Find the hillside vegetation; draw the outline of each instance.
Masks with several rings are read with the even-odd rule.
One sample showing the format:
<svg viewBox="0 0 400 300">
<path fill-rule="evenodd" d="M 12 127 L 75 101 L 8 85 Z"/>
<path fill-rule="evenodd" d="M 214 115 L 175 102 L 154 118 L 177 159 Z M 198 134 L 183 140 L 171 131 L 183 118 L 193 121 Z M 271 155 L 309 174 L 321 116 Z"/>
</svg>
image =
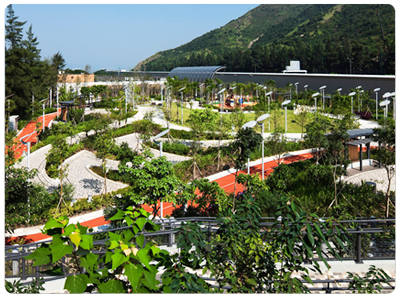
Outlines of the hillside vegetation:
<svg viewBox="0 0 400 300">
<path fill-rule="evenodd" d="M 168 71 L 179 66 L 222 65 L 227 65 L 226 71 L 257 72 L 281 72 L 288 65 L 290 60 L 299 60 L 302 68 L 311 72 L 334 73 L 349 73 L 349 58 L 353 58 L 352 63 L 352 73 L 389 74 L 394 74 L 395 50 L 395 18 L 394 8 L 390 5 L 306 5 L 260 5 L 239 18 L 231 21 L 223 27 L 211 31 L 177 48 L 159 52 L 138 64 L 134 70 L 149 70 Z"/>
</svg>

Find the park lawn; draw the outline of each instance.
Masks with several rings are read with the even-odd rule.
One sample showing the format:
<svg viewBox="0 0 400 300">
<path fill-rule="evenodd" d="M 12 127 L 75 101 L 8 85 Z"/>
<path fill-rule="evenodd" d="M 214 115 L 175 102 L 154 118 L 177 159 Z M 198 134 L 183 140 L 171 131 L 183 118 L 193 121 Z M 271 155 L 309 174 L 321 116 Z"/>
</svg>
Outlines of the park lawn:
<svg viewBox="0 0 400 300">
<path fill-rule="evenodd" d="M 287 121 L 288 133 L 301 133 L 302 131 L 301 126 L 294 122 L 295 120 L 295 116 L 292 110 L 287 110 Z M 176 115 L 177 110 L 175 105 L 173 105 L 172 112 L 171 114 L 172 118 L 171 122 L 178 125 L 182 125 L 181 122 L 181 109 L 179 106 L 178 113 L 178 120 Z M 183 110 L 183 126 L 190 127 L 186 122 L 191 112 L 191 109 L 184 107 Z M 256 119 L 255 113 L 249 112 L 245 112 L 246 122 Z M 281 110 L 281 115 L 282 117 L 279 123 L 279 125 L 284 131 L 285 127 L 285 119 L 284 110 Z M 264 124 L 264 130 L 267 134 L 268 130 L 268 120 L 266 120 Z M 254 129 L 258 132 L 261 132 L 261 127 L 257 125 Z M 228 114 L 223 114 L 223 118 L 228 116 Z M 271 131 L 273 131 L 273 126 L 271 121 Z M 310 116 L 314 115 L 310 113 Z M 304 130 L 305 133 L 305 127 Z"/>
</svg>

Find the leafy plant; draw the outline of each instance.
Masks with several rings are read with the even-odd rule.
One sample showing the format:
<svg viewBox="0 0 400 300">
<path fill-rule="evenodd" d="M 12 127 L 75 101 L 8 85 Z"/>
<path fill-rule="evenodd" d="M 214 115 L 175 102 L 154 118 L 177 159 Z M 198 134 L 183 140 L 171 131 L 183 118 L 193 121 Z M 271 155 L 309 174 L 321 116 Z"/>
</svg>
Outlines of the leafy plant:
<svg viewBox="0 0 400 300">
<path fill-rule="evenodd" d="M 135 209 L 131 207 L 124 211 L 120 211 L 110 220 L 124 220 L 131 228 L 123 230 L 120 234 L 109 232 L 109 239 L 106 243 L 105 253 L 99 253 L 95 249 L 93 243 L 93 235 L 88 235 L 88 228 L 79 224 L 70 224 L 67 216 L 49 220 L 43 228 L 43 233 L 53 236 L 50 244 L 44 244 L 26 258 L 34 260 L 34 266 L 44 265 L 49 263 L 54 264 L 53 268 L 43 273 L 53 275 L 64 275 L 59 261 L 63 256 L 71 256 L 71 264 L 68 268 L 74 272 L 68 274 L 63 288 L 72 293 L 96 292 L 103 293 L 146 293 L 159 291 L 156 276 L 158 268 L 150 263 L 161 254 L 168 255 L 165 250 L 161 250 L 152 242 L 145 242 L 145 238 L 142 234 L 143 231 L 154 232 L 160 228 L 149 219 L 149 213 L 142 209 Z"/>
<path fill-rule="evenodd" d="M 32 283 L 28 284 L 25 285 L 21 283 L 21 280 L 10 282 L 6 280 L 5 282 L 5 286 L 8 293 L 15 294 L 37 294 L 46 289 L 42 288 L 44 283 L 43 278 L 40 280 L 33 280 Z"/>
</svg>

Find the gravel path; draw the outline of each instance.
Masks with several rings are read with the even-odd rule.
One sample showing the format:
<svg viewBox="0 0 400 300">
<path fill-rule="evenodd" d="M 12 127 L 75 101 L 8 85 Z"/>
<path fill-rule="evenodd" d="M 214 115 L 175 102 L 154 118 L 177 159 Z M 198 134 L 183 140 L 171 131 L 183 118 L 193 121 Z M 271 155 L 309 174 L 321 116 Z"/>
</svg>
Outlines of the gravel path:
<svg viewBox="0 0 400 300">
<path fill-rule="evenodd" d="M 377 190 L 381 191 L 386 192 L 388 187 L 387 173 L 385 169 L 375 169 L 377 170 L 372 170 L 363 172 L 346 178 L 345 177 L 344 182 L 348 182 L 360 185 L 362 181 L 366 181 L 375 182 L 376 184 Z M 391 181 L 391 185 L 390 189 L 391 191 L 395 191 L 396 180 L 396 176 L 395 174 Z"/>
</svg>

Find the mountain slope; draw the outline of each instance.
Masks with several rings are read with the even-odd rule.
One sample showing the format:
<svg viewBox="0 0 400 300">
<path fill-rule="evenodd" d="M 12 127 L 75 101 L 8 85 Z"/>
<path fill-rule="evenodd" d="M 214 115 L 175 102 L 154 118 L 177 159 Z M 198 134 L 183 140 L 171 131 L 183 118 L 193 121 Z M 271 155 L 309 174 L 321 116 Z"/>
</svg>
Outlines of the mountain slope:
<svg viewBox="0 0 400 300">
<path fill-rule="evenodd" d="M 283 68 L 288 59 L 301 59 L 302 63 L 321 64 L 321 62 L 311 62 L 312 58 L 296 58 L 292 56 L 307 55 L 306 51 L 318 47 L 329 52 L 320 55 L 327 56 L 335 56 L 340 59 L 347 55 L 353 56 L 361 52 L 366 56 L 365 52 L 375 56 L 384 49 L 385 55 L 381 54 L 382 60 L 390 61 L 394 66 L 394 8 L 390 5 L 306 5 L 260 5 L 237 19 L 232 21 L 220 28 L 211 31 L 179 47 L 169 50 L 159 52 L 137 65 L 134 70 L 170 70 L 175 67 L 180 66 L 226 64 L 228 70 L 234 70 L 245 71 L 249 69 L 254 70 L 259 66 L 259 72 L 263 69 L 261 65 L 274 51 L 280 60 L 273 68 L 278 70 Z M 303 53 L 292 53 L 295 49 Z M 330 49 L 336 46 L 344 49 Z M 313 64 L 310 69 L 317 69 Z M 283 63 L 281 55 L 285 55 Z M 362 61 L 368 61 L 364 56 Z"/>
</svg>

